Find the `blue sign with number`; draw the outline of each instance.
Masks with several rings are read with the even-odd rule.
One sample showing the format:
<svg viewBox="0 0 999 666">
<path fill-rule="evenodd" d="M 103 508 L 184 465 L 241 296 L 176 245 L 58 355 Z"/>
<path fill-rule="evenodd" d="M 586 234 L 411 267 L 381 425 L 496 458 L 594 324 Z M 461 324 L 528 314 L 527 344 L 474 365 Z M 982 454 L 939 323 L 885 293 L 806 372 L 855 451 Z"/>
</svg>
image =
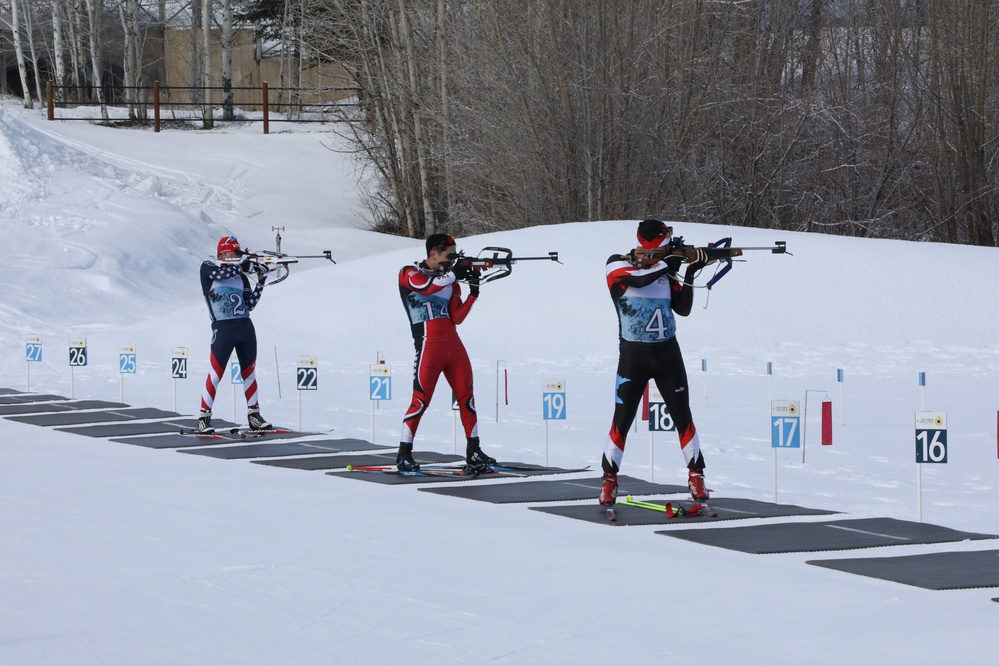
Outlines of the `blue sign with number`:
<svg viewBox="0 0 999 666">
<path fill-rule="evenodd" d="M 136 353 L 120 353 L 119 370 L 121 374 L 132 374 L 136 373 Z"/>
<path fill-rule="evenodd" d="M 26 344 L 26 362 L 42 362 L 42 344 L 40 343 L 30 342 Z"/>
<path fill-rule="evenodd" d="M 232 384 L 242 384 L 243 382 L 241 371 L 238 361 L 233 361 L 230 366 L 230 378 Z"/>
<path fill-rule="evenodd" d="M 543 420 L 566 420 L 566 398 L 564 382 L 560 381 L 546 383 L 543 388 Z"/>
<path fill-rule="evenodd" d="M 187 363 L 188 359 L 185 357 L 173 357 L 171 365 L 171 375 L 173 379 L 186 379 L 188 374 L 187 369 Z"/>
<path fill-rule="evenodd" d="M 794 401 L 772 401 L 772 448 L 800 448 L 801 444 L 800 427 L 800 415 L 798 403 Z"/>
<path fill-rule="evenodd" d="M 370 378 L 370 398 L 372 401 L 391 400 L 392 393 L 391 390 L 391 375 L 372 375 Z"/>
</svg>

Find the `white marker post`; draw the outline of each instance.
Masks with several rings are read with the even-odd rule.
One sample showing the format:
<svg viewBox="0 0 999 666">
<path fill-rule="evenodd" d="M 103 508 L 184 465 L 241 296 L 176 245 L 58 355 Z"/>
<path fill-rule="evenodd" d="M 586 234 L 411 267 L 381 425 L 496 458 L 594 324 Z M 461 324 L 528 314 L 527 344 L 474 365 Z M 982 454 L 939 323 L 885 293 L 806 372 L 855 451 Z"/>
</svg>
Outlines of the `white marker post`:
<svg viewBox="0 0 999 666">
<path fill-rule="evenodd" d="M 124 403 L 124 378 L 125 374 L 136 374 L 136 353 L 134 344 L 120 344 L 119 365 L 120 387 L 120 402 Z"/>
<path fill-rule="evenodd" d="M 236 387 L 243 384 L 240 366 L 237 359 L 230 362 L 230 380 L 232 391 L 232 418 L 234 422 L 239 423 L 236 419 Z"/>
<path fill-rule="evenodd" d="M 777 448 L 799 448 L 801 444 L 800 429 L 800 407 L 798 401 L 774 400 L 771 404 L 771 426 L 773 457 L 773 491 L 774 503 L 777 502 L 778 493 L 777 488 Z"/>
<path fill-rule="evenodd" d="M 74 373 L 74 367 L 86 367 L 88 363 L 88 355 L 86 338 L 80 338 L 76 339 L 70 339 L 69 344 L 70 387 L 70 398 L 75 398 Z"/>
<path fill-rule="evenodd" d="M 707 382 L 707 362 L 706 358 L 702 358 L 701 363 L 701 369 L 703 376 L 703 382 L 704 398 L 707 399 L 708 397 Z"/>
<path fill-rule="evenodd" d="M 845 413 L 844 390 L 845 376 L 844 369 L 837 369 L 837 380 L 840 390 L 840 403 L 841 421 L 841 425 L 845 425 Z"/>
<path fill-rule="evenodd" d="M 318 390 L 318 368 L 316 356 L 300 356 L 297 364 L 296 379 L 296 383 L 298 391 L 298 429 L 302 432 L 302 395 L 303 391 Z"/>
<path fill-rule="evenodd" d="M 773 365 L 771 361 L 768 361 L 766 365 L 766 373 L 769 379 L 769 398 L 772 403 L 773 397 Z"/>
<path fill-rule="evenodd" d="M 391 379 L 391 366 L 382 361 L 369 365 L 369 395 L 371 403 L 371 442 L 375 444 L 375 409 L 381 400 L 392 400 Z"/>
<path fill-rule="evenodd" d="M 173 382 L 173 410 L 177 412 L 177 379 L 186 379 L 188 375 L 188 349 L 185 347 L 175 347 L 172 349 L 171 366 L 171 375 Z"/>
<path fill-rule="evenodd" d="M 925 372 L 922 371 L 918 373 L 918 383 L 920 387 L 921 401 L 921 411 L 925 409 L 925 396 L 926 376 Z"/>
<path fill-rule="evenodd" d="M 918 522 L 922 523 L 921 475 L 922 463 L 947 463 L 947 442 L 946 413 L 920 411 L 915 414 L 915 441 L 916 447 L 915 458 L 917 465 L 917 514 Z"/>
<path fill-rule="evenodd" d="M 566 420 L 566 399 L 565 386 L 566 384 L 564 380 L 549 380 L 543 383 L 543 416 L 545 424 L 545 466 L 548 466 L 549 457 L 548 452 L 549 447 L 548 442 L 548 420 Z"/>
<path fill-rule="evenodd" d="M 676 427 L 660 392 L 653 382 L 649 382 L 648 387 L 648 408 L 650 471 L 650 482 L 654 482 L 653 433 L 657 431 L 675 431 Z"/>
<path fill-rule="evenodd" d="M 30 368 L 32 363 L 40 363 L 42 360 L 42 339 L 40 335 L 29 335 L 26 339 L 26 364 L 27 368 L 26 385 L 26 391 L 30 392 Z"/>
</svg>

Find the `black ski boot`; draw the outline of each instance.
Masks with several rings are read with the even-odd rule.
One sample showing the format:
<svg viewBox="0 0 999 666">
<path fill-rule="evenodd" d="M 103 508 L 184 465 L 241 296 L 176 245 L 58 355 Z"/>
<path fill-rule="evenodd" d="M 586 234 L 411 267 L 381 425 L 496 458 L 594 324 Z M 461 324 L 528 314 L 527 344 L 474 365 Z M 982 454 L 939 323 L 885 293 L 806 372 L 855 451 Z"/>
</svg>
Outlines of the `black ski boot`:
<svg viewBox="0 0 999 666">
<path fill-rule="evenodd" d="M 215 433 L 215 429 L 211 424 L 212 411 L 200 410 L 197 429 L 199 434 L 203 434 L 207 435 Z"/>
<path fill-rule="evenodd" d="M 420 465 L 414 459 L 412 455 L 413 444 L 400 443 L 399 449 L 397 455 L 396 461 L 397 469 L 402 472 L 419 471 Z"/>
<path fill-rule="evenodd" d="M 265 420 L 260 414 L 259 408 L 250 408 L 248 411 L 248 423 L 251 431 L 265 431 L 273 429 L 273 425 Z"/>
<path fill-rule="evenodd" d="M 492 466 L 496 464 L 496 459 L 489 456 L 482 451 L 480 447 L 480 439 L 477 437 L 468 438 L 466 450 L 466 464 L 465 471 L 469 473 L 476 474 L 482 473 L 490 470 Z"/>
</svg>

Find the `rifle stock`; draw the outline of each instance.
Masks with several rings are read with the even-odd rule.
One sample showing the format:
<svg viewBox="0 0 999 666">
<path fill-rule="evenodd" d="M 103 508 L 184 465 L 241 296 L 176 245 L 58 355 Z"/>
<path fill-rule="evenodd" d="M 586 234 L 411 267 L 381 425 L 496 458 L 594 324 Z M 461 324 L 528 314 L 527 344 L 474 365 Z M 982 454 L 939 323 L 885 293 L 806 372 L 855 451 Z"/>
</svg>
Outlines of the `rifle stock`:
<svg viewBox="0 0 999 666">
<path fill-rule="evenodd" d="M 680 237 L 679 242 L 660 248 L 635 248 L 634 253 L 637 260 L 651 262 L 658 262 L 670 257 L 680 257 L 684 263 L 690 263 L 698 260 L 699 253 L 703 252 L 710 263 L 742 256 L 746 251 L 768 251 L 774 254 L 787 254 L 786 242 L 777 240 L 773 246 L 759 247 L 730 247 L 731 238 L 726 238 L 704 247 L 698 247 L 685 245 Z"/>
<path fill-rule="evenodd" d="M 719 280 L 730 271 L 733 265 L 733 258 L 742 256 L 747 251 L 768 251 L 773 254 L 788 254 L 785 241 L 776 241 L 773 246 L 757 247 L 731 247 L 731 237 L 721 239 L 704 247 L 697 247 L 685 245 L 682 238 L 678 237 L 669 245 L 659 248 L 636 248 L 633 252 L 635 264 L 642 267 L 648 267 L 669 257 L 679 257 L 682 263 L 694 263 L 705 257 L 708 264 L 720 261 L 726 264 L 712 276 L 705 286 L 709 289 Z"/>
<path fill-rule="evenodd" d="M 237 258 L 223 260 L 221 263 L 228 265 L 239 265 L 248 262 L 265 267 L 268 272 L 281 272 L 279 276 L 269 283 L 273 285 L 283 281 L 290 275 L 290 265 L 298 263 L 302 259 L 325 259 L 335 264 L 336 262 L 332 259 L 331 250 L 323 250 L 321 255 L 301 255 L 295 256 L 269 251 L 251 252 L 245 251 Z"/>
<path fill-rule="evenodd" d="M 511 272 L 514 264 L 524 261 L 553 261 L 560 264 L 558 252 L 549 252 L 547 256 L 525 257 L 514 257 L 512 251 L 508 248 L 490 246 L 485 248 L 475 257 L 466 257 L 463 252 L 455 253 L 450 257 L 453 261 L 452 270 L 459 267 L 467 271 L 478 271 L 481 275 L 479 280 L 480 284 L 493 281 L 508 276 Z"/>
</svg>

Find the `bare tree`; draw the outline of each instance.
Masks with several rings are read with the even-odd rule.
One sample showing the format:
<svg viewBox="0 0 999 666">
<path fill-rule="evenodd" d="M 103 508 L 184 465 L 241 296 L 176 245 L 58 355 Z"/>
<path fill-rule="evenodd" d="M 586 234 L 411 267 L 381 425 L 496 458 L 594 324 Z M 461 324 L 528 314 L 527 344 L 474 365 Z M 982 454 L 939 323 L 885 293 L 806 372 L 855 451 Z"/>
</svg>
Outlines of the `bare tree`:
<svg viewBox="0 0 999 666">
<path fill-rule="evenodd" d="M 11 0 L 11 27 L 18 69 L 23 95 L 23 104 L 25 108 L 29 109 L 33 108 L 33 102 L 29 86 L 28 87 L 27 69 L 21 39 L 21 31 L 20 10 L 19 8 L 20 0 Z"/>
<path fill-rule="evenodd" d="M 223 120 L 231 121 L 235 118 L 233 106 L 234 100 L 232 87 L 233 81 L 233 13 L 232 0 L 221 0 L 222 19 L 222 69 L 221 74 L 224 99 L 222 104 L 223 112 Z"/>
<path fill-rule="evenodd" d="M 54 94 L 57 101 L 62 101 L 64 97 L 64 87 L 67 80 L 64 54 L 65 48 L 63 36 L 63 15 L 64 11 L 63 4 L 60 0 L 51 0 L 53 44 L 52 48 L 55 64 Z"/>
</svg>

